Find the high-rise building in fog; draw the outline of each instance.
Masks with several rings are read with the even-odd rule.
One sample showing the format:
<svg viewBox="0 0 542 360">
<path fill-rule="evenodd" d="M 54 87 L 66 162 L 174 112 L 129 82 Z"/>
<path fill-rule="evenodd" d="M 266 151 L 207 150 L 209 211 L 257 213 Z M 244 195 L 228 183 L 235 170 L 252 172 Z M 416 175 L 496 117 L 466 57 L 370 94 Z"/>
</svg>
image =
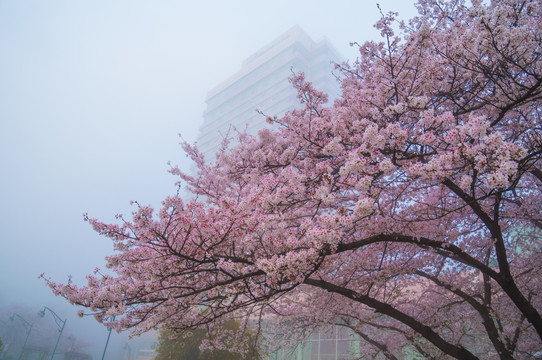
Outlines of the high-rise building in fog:
<svg viewBox="0 0 542 360">
<path fill-rule="evenodd" d="M 339 85 L 332 74 L 333 68 L 332 62 L 339 63 L 343 60 L 340 55 L 327 40 L 315 42 L 299 27 L 295 26 L 244 61 L 240 70 L 208 93 L 206 101 L 207 107 L 203 115 L 204 119 L 197 142 L 207 161 L 213 160 L 223 138 L 233 127 L 241 131 L 246 129 L 250 133 L 254 133 L 266 124 L 264 117 L 256 112 L 256 108 L 269 116 L 280 116 L 299 105 L 296 92 L 287 79 L 295 72 L 304 72 L 307 80 L 311 81 L 318 90 L 324 91 L 332 97 L 339 95 Z"/>
<path fill-rule="evenodd" d="M 256 111 L 257 109 L 270 116 L 281 116 L 288 111 L 300 106 L 296 91 L 287 79 L 295 72 L 304 72 L 307 80 L 312 82 L 316 89 L 326 92 L 331 100 L 339 95 L 340 87 L 333 74 L 334 64 L 342 62 L 342 57 L 327 40 L 315 42 L 299 27 L 295 26 L 244 61 L 239 71 L 209 92 L 206 100 L 207 106 L 197 142 L 199 150 L 203 153 L 207 161 L 213 161 L 224 136 L 235 128 L 241 131 L 246 129 L 249 133 L 253 133 L 267 125 L 264 117 Z M 359 355 L 358 341 L 347 329 L 332 326 L 330 330 L 313 333 L 307 342 L 292 349 L 282 349 L 268 357 L 281 360 L 290 359 L 348 359 Z"/>
</svg>

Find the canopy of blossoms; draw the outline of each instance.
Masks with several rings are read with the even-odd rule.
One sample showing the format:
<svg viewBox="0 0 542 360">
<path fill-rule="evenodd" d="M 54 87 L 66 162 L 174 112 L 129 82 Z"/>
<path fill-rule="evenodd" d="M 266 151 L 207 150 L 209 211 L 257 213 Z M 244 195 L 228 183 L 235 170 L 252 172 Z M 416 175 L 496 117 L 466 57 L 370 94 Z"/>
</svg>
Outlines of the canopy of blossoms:
<svg viewBox="0 0 542 360">
<path fill-rule="evenodd" d="M 377 25 L 383 40 L 359 45 L 360 57 L 355 63 L 339 65 L 343 95 L 332 104 L 327 104 L 327 95 L 313 88 L 300 73 L 291 78 L 298 91 L 301 107 L 280 118 L 268 116 L 269 127 L 252 136 L 239 133 L 238 145 L 228 146 L 227 140 L 213 163 L 207 163 L 196 146 L 183 145 L 198 167 L 196 175 L 172 169 L 194 196 L 186 202 L 177 194 L 166 199 L 158 210 L 139 204 L 131 219 L 120 217 L 116 225 L 88 219 L 97 232 L 114 240 L 116 252 L 107 258 L 108 272 L 90 275 L 85 286 L 46 281 L 56 294 L 90 309 L 97 319 L 118 330 L 131 329 L 137 334 L 160 326 L 183 330 L 215 326 L 231 316 L 249 323 L 267 318 L 269 335 L 276 341 L 303 341 L 312 330 L 334 324 L 354 330 L 368 353 L 400 359 L 406 347 L 426 358 L 489 359 L 536 358 L 542 350 L 542 247 L 542 164 L 542 66 L 541 3 L 534 0 L 507 0 L 478 2 L 419 0 L 419 17 L 397 26 L 394 13 L 383 15 Z"/>
</svg>

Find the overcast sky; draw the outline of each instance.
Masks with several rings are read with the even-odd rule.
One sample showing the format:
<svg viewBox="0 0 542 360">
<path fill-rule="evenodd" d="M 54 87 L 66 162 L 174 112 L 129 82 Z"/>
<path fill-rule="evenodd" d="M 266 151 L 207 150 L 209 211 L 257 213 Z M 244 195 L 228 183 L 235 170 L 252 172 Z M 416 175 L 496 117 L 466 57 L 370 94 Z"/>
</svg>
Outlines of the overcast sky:
<svg viewBox="0 0 542 360">
<path fill-rule="evenodd" d="M 94 233 L 82 219 L 82 213 L 108 221 L 117 213 L 131 213 L 130 200 L 157 206 L 165 196 L 174 192 L 176 179 L 167 172 L 169 161 L 187 169 L 188 165 L 179 145 L 179 133 L 190 142 L 195 141 L 202 118 L 207 92 L 240 69 L 243 60 L 296 24 L 315 40 L 325 37 L 348 59 L 354 59 L 357 51 L 348 44 L 377 38 L 377 32 L 372 26 L 379 16 L 375 1 L 335 1 L 253 0 L 239 1 L 33 0 L 0 0 L 0 307 L 15 303 L 23 303 L 37 310 L 46 304 L 66 317 L 72 316 L 76 309 L 65 307 L 65 301 L 55 298 L 37 277 L 42 272 L 57 281 L 64 281 L 70 273 L 78 283 L 97 266 L 103 267 L 103 258 L 113 250 L 110 242 Z M 381 9 L 399 11 L 401 18 L 407 19 L 415 15 L 414 0 L 380 0 Z M 94 327 L 94 320 L 88 318 L 77 323 Z"/>
</svg>

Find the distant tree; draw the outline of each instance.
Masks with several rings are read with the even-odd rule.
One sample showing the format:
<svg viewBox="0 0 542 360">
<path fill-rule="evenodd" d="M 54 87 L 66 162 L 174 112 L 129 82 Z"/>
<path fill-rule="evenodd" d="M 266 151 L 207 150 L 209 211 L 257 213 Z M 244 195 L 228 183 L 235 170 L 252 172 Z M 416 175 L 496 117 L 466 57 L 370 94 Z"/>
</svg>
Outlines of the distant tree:
<svg viewBox="0 0 542 360">
<path fill-rule="evenodd" d="M 186 203 L 177 194 L 166 199 L 157 213 L 149 206 L 140 206 L 131 220 L 121 218 L 116 225 L 89 219 L 95 230 L 113 240 L 117 252 L 106 260 L 112 274 L 88 276 L 88 285 L 48 283 L 55 293 L 92 310 L 99 321 L 117 314 L 112 326 L 119 330 L 129 328 L 137 333 L 161 326 L 183 331 L 218 326 L 224 317 L 279 320 L 272 332 L 288 342 L 287 333 L 340 321 L 360 334 L 366 345 L 386 356 L 400 358 L 405 345 L 422 355 L 461 359 L 533 359 L 542 352 L 542 126 L 542 5 L 540 0 L 418 0 L 419 16 L 401 26 L 397 36 L 393 14 L 384 14 L 376 26 L 382 34 L 382 41 L 362 44 L 357 62 L 342 66 L 342 96 L 331 105 L 326 105 L 327 96 L 306 83 L 302 74 L 292 77 L 303 105 L 281 118 L 268 117 L 273 128 L 260 130 L 258 136 L 240 135 L 236 147 L 221 150 L 213 164 L 207 164 L 196 147 L 184 145 L 199 169 L 196 176 L 173 169 L 195 196 Z"/>
<path fill-rule="evenodd" d="M 258 351 L 254 346 L 253 335 L 249 332 L 244 333 L 249 339 L 249 347 L 247 353 L 242 354 L 232 351 L 226 349 L 233 348 L 232 344 L 223 344 L 224 349 L 208 349 L 200 350 L 200 347 L 205 346 L 205 342 L 212 340 L 207 329 L 197 328 L 188 333 L 170 329 L 165 329 L 161 330 L 157 350 L 156 360 L 239 360 L 243 359 L 250 360 L 256 360 L 260 359 Z M 234 321 L 227 321 L 221 328 L 220 332 L 237 331 L 239 327 L 238 323 Z"/>
</svg>

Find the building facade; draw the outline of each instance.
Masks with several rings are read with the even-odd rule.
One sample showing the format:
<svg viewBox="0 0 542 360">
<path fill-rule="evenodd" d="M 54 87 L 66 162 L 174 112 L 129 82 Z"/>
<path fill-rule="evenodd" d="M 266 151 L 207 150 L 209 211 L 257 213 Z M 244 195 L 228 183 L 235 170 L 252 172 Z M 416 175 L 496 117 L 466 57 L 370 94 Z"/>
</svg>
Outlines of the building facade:
<svg viewBox="0 0 542 360">
<path fill-rule="evenodd" d="M 253 134 L 266 125 L 265 117 L 256 111 L 258 110 L 269 116 L 280 116 L 300 105 L 296 92 L 288 80 L 293 72 L 304 72 L 307 80 L 311 81 L 318 90 L 326 91 L 332 99 L 340 93 L 339 85 L 332 73 L 334 67 L 333 63 L 339 63 L 343 60 L 339 54 L 327 40 L 315 42 L 299 27 L 295 26 L 244 61 L 240 70 L 208 93 L 206 100 L 207 107 L 203 115 L 204 120 L 197 141 L 198 147 L 208 161 L 213 159 L 221 144 L 223 137 L 232 134 L 233 128 Z"/>
<path fill-rule="evenodd" d="M 266 360 L 351 360 L 360 358 L 360 344 L 358 336 L 345 327 L 339 326 L 331 326 L 330 328 L 321 330 L 313 333 L 307 341 L 291 349 L 282 348 L 271 354 Z"/>
</svg>

